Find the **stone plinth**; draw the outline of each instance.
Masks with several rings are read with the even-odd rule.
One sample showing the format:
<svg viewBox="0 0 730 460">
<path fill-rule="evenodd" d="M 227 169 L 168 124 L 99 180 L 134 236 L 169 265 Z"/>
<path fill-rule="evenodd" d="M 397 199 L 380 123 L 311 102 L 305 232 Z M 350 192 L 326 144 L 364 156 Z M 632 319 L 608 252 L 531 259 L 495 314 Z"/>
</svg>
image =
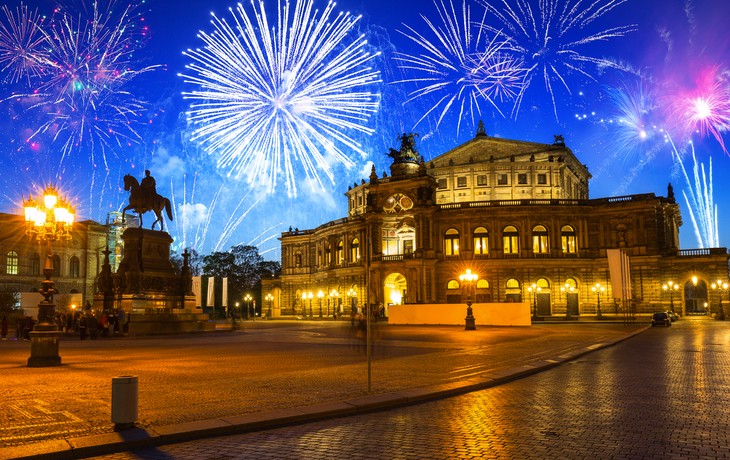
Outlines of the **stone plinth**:
<svg viewBox="0 0 730 460">
<path fill-rule="evenodd" d="M 183 268 L 182 275 L 176 275 L 170 260 L 170 245 L 174 240 L 165 232 L 136 228 L 129 228 L 121 235 L 124 242 L 124 257 L 119 266 L 117 273 L 112 274 L 106 260 L 99 278 L 99 291 L 95 298 L 95 308 L 109 310 L 110 303 L 114 308 L 124 310 L 128 315 L 129 321 L 128 330 L 129 334 L 140 333 L 167 333 L 209 330 L 214 330 L 215 326 L 196 304 L 195 298 L 192 292 L 192 280 L 187 263 Z"/>
<path fill-rule="evenodd" d="M 29 333 L 31 340 L 31 355 L 28 361 L 28 367 L 49 367 L 61 365 L 61 358 L 59 355 L 59 340 L 62 332 L 54 331 L 33 331 Z"/>
</svg>

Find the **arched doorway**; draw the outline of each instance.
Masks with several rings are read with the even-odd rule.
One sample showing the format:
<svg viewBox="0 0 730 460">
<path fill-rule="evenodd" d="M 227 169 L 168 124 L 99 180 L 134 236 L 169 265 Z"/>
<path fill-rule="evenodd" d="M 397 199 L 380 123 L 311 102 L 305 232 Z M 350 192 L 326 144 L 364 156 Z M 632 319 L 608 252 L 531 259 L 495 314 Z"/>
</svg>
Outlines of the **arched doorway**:
<svg viewBox="0 0 730 460">
<path fill-rule="evenodd" d="M 545 278 L 541 278 L 537 280 L 536 284 L 540 291 L 536 294 L 537 312 L 538 316 L 551 316 L 551 306 L 550 289 L 550 285 L 549 281 Z"/>
<path fill-rule="evenodd" d="M 685 314 L 689 314 L 691 312 L 702 314 L 706 313 L 708 309 L 708 292 L 706 283 L 701 280 L 697 280 L 696 283 L 692 280 L 685 283 L 684 290 L 685 310 Z M 680 306 L 675 303 L 680 299 L 673 300 L 675 311 L 680 309 Z"/>
<path fill-rule="evenodd" d="M 389 305 L 398 305 L 407 303 L 407 285 L 405 277 L 399 273 L 393 273 L 385 278 L 384 285 L 384 297 L 383 301 L 385 309 L 385 316 L 388 316 L 389 311 L 388 310 Z"/>
<path fill-rule="evenodd" d="M 281 288 L 274 288 L 270 293 L 273 299 L 269 300 L 269 305 L 264 306 L 269 308 L 269 313 L 271 317 L 277 317 L 281 316 Z"/>
</svg>

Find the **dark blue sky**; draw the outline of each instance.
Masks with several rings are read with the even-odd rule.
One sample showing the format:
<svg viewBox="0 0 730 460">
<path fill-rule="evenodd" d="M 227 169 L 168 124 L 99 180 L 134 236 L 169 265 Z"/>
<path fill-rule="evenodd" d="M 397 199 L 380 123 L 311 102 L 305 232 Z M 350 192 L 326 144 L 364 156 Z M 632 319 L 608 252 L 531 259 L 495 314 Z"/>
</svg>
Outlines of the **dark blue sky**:
<svg viewBox="0 0 730 460">
<path fill-rule="evenodd" d="M 143 169 L 150 168 L 157 179 L 159 193 L 173 198 L 179 214 L 185 204 L 189 216 L 184 227 L 181 218 L 169 225 L 172 235 L 206 253 L 241 243 L 259 244 L 266 257 L 279 259 L 277 234 L 289 227 L 310 228 L 346 215 L 346 186 L 366 176 L 372 161 L 380 173 L 387 168 L 386 150 L 395 145 L 398 132 L 415 131 L 422 134 L 421 153 L 430 159 L 471 138 L 474 132 L 470 116 L 456 132 L 458 112 L 449 112 L 437 129 L 435 117 L 429 117 L 414 129 L 414 124 L 438 99 L 428 97 L 404 104 L 414 85 L 392 82 L 413 75 L 400 70 L 393 52 L 418 55 L 423 49 L 399 33 L 405 24 L 428 36 L 422 15 L 439 24 L 436 7 L 429 1 L 339 1 L 334 9 L 364 16 L 352 36 L 365 33 L 372 50 L 384 53 L 372 63 L 380 71 L 383 82 L 370 88 L 381 95 L 380 109 L 369 121 L 373 136 L 357 136 L 368 156 L 351 155 L 356 167 L 334 166 L 335 182 L 312 192 L 302 183 L 296 197 L 288 197 L 283 186 L 270 193 L 228 176 L 228 171 L 216 168 L 216 157 L 205 154 L 191 138 L 184 113 L 189 106 L 180 93 L 196 89 L 179 75 L 191 61 L 182 51 L 204 45 L 196 35 L 201 30 L 212 32 L 210 12 L 231 19 L 228 9 L 237 5 L 226 1 L 186 1 L 149 0 L 140 8 L 150 33 L 145 47 L 134 52 L 135 65 L 162 65 L 159 69 L 135 78 L 127 89 L 149 105 L 138 118 L 142 142 L 109 150 L 105 167 L 82 146 L 62 158 L 59 146 L 47 141 L 35 150 L 21 144 L 37 120 L 26 114 L 0 123 L 4 143 L 2 191 L 6 209 L 18 205 L 21 192 L 27 195 L 33 182 L 57 180 L 70 195 L 78 199 L 80 215 L 104 222 L 107 211 L 121 209 L 128 195 L 119 189 L 121 176 L 129 172 L 141 179 Z M 686 133 L 682 125 L 670 120 L 672 99 L 697 91 L 696 81 L 703 70 L 714 69 L 721 88 L 728 88 L 727 72 L 730 67 L 726 21 L 730 14 L 730 1 L 629 0 L 584 26 L 554 40 L 564 44 L 613 27 L 636 25 L 636 30 L 623 36 L 575 48 L 583 55 L 619 63 L 625 70 L 603 69 L 587 62 L 583 69 L 589 76 L 576 72 L 560 72 L 566 83 L 551 79 L 556 109 L 541 77 L 534 80 L 525 94 L 519 113 L 510 117 L 511 103 L 500 104 L 504 117 L 486 104 L 481 116 L 490 135 L 551 144 L 553 134 L 563 134 L 567 145 L 592 171 L 591 197 L 645 193 L 666 194 L 667 182 L 673 182 L 685 223 L 680 232 L 682 248 L 699 247 L 683 192 L 688 188 L 661 129 L 669 129 L 687 168 L 691 173 L 690 139 L 695 144 L 697 161 L 708 167 L 712 156 L 715 200 L 719 208 L 720 247 L 729 245 L 727 199 L 729 190 L 723 179 L 730 171 L 730 159 L 712 134 Z M 643 115 L 648 138 L 626 149 L 626 129 L 622 130 L 615 95 L 618 88 L 634 90 L 640 86 L 650 94 L 651 102 Z M 473 20 L 481 20 L 484 4 L 470 0 Z M 53 1 L 28 2 L 41 11 L 52 11 Z M 276 18 L 276 1 L 265 1 L 270 19 Z M 20 88 L 6 81 L 3 90 L 7 96 Z M 317 0 L 314 5 L 322 10 L 327 4 Z M 11 106 L 3 114 L 17 115 Z M 505 28 L 490 17 L 488 23 Z M 501 8 L 502 1 L 492 0 L 493 5 Z"/>
</svg>

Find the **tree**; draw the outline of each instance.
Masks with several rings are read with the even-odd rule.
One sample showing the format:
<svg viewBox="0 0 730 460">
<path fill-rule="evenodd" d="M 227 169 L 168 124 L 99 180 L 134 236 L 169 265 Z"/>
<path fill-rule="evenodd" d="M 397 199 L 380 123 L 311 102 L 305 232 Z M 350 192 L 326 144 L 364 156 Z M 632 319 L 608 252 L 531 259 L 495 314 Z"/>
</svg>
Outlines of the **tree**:
<svg viewBox="0 0 730 460">
<path fill-rule="evenodd" d="M 5 285 L 0 285 L 0 319 L 5 316 L 12 317 L 20 315 L 21 309 L 18 305 L 20 301 L 20 294 L 15 288 Z"/>
<path fill-rule="evenodd" d="M 279 276 L 281 269 L 279 262 L 264 261 L 262 256 L 258 253 L 258 248 L 254 246 L 239 245 L 233 247 L 227 252 L 216 252 L 203 258 L 204 263 L 203 268 L 205 276 L 213 276 L 217 278 L 228 278 L 228 292 L 230 301 L 229 306 L 241 301 L 246 294 L 250 294 L 256 301 L 257 306 L 261 306 L 261 285 L 260 281 L 262 277 Z M 216 299 L 221 291 L 220 284 L 216 286 Z"/>
</svg>

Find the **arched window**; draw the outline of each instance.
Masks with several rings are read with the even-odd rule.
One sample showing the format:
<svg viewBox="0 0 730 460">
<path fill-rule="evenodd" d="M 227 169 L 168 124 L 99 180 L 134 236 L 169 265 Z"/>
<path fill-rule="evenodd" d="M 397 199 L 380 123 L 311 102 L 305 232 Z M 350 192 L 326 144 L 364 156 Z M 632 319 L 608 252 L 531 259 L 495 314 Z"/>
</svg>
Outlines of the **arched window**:
<svg viewBox="0 0 730 460">
<path fill-rule="evenodd" d="M 561 233 L 562 249 L 563 253 L 568 253 L 572 254 L 577 253 L 577 246 L 575 230 L 569 225 L 562 226 Z"/>
<path fill-rule="evenodd" d="M 520 288 L 520 284 L 518 280 L 514 278 L 511 278 L 506 281 L 506 288 L 511 289 L 518 289 Z"/>
<path fill-rule="evenodd" d="M 57 255 L 52 255 L 53 274 L 56 278 L 57 277 L 61 275 L 61 261 L 59 256 Z"/>
<path fill-rule="evenodd" d="M 70 267 L 69 265 L 70 274 L 69 272 L 70 277 L 74 278 L 78 278 L 79 277 L 80 267 L 80 262 L 78 258 L 79 257 L 73 256 L 70 260 Z"/>
<path fill-rule="evenodd" d="M 476 287 L 479 289 L 488 289 L 490 286 L 488 281 L 484 279 L 478 279 Z"/>
<path fill-rule="evenodd" d="M 503 229 L 503 245 L 505 254 L 519 254 L 519 235 L 517 229 L 513 226 L 508 226 Z"/>
<path fill-rule="evenodd" d="M 577 283 L 575 279 L 573 278 L 567 278 L 565 283 L 566 287 L 570 288 L 571 287 L 575 289 L 577 289 Z"/>
<path fill-rule="evenodd" d="M 549 242 L 547 230 L 544 226 L 538 225 L 533 228 L 532 234 L 533 236 L 533 253 L 542 253 L 542 254 L 550 252 L 549 246 Z"/>
<path fill-rule="evenodd" d="M 536 285 L 542 289 L 549 289 L 550 285 L 548 280 L 545 278 L 541 278 L 537 280 Z"/>
<path fill-rule="evenodd" d="M 30 275 L 32 276 L 36 276 L 40 275 L 40 256 L 36 253 L 35 253 L 31 256 L 30 261 Z"/>
<path fill-rule="evenodd" d="M 460 288 L 460 285 L 458 281 L 456 280 L 449 280 L 447 284 L 447 289 L 450 290 L 456 290 Z"/>
<path fill-rule="evenodd" d="M 459 232 L 455 228 L 451 228 L 446 231 L 445 236 L 445 256 L 459 255 L 459 246 L 460 248 L 459 239 Z"/>
<path fill-rule="evenodd" d="M 301 253 L 297 253 L 296 255 L 295 253 L 295 267 L 297 268 L 301 268 L 302 264 L 302 255 Z"/>
<path fill-rule="evenodd" d="M 317 252 L 317 266 L 322 266 L 323 262 L 322 255 L 322 249 L 319 249 Z"/>
<path fill-rule="evenodd" d="M 19 267 L 19 258 L 17 252 L 13 251 L 7 252 L 6 261 L 6 274 L 11 275 L 17 275 Z"/>
<path fill-rule="evenodd" d="M 360 258 L 360 250 L 359 239 L 355 237 L 352 241 L 351 246 L 351 262 L 358 262 Z"/>
<path fill-rule="evenodd" d="M 344 245 L 342 240 L 337 241 L 336 258 L 336 262 L 339 266 L 340 265 L 344 262 Z"/>
<path fill-rule="evenodd" d="M 332 263 L 332 256 L 331 245 L 327 242 L 325 248 L 324 252 L 325 264 L 326 266 L 330 266 Z"/>
<path fill-rule="evenodd" d="M 474 248 L 474 254 L 488 254 L 489 250 L 488 233 L 487 229 L 484 227 L 479 227 L 474 230 L 473 234 Z"/>
</svg>

